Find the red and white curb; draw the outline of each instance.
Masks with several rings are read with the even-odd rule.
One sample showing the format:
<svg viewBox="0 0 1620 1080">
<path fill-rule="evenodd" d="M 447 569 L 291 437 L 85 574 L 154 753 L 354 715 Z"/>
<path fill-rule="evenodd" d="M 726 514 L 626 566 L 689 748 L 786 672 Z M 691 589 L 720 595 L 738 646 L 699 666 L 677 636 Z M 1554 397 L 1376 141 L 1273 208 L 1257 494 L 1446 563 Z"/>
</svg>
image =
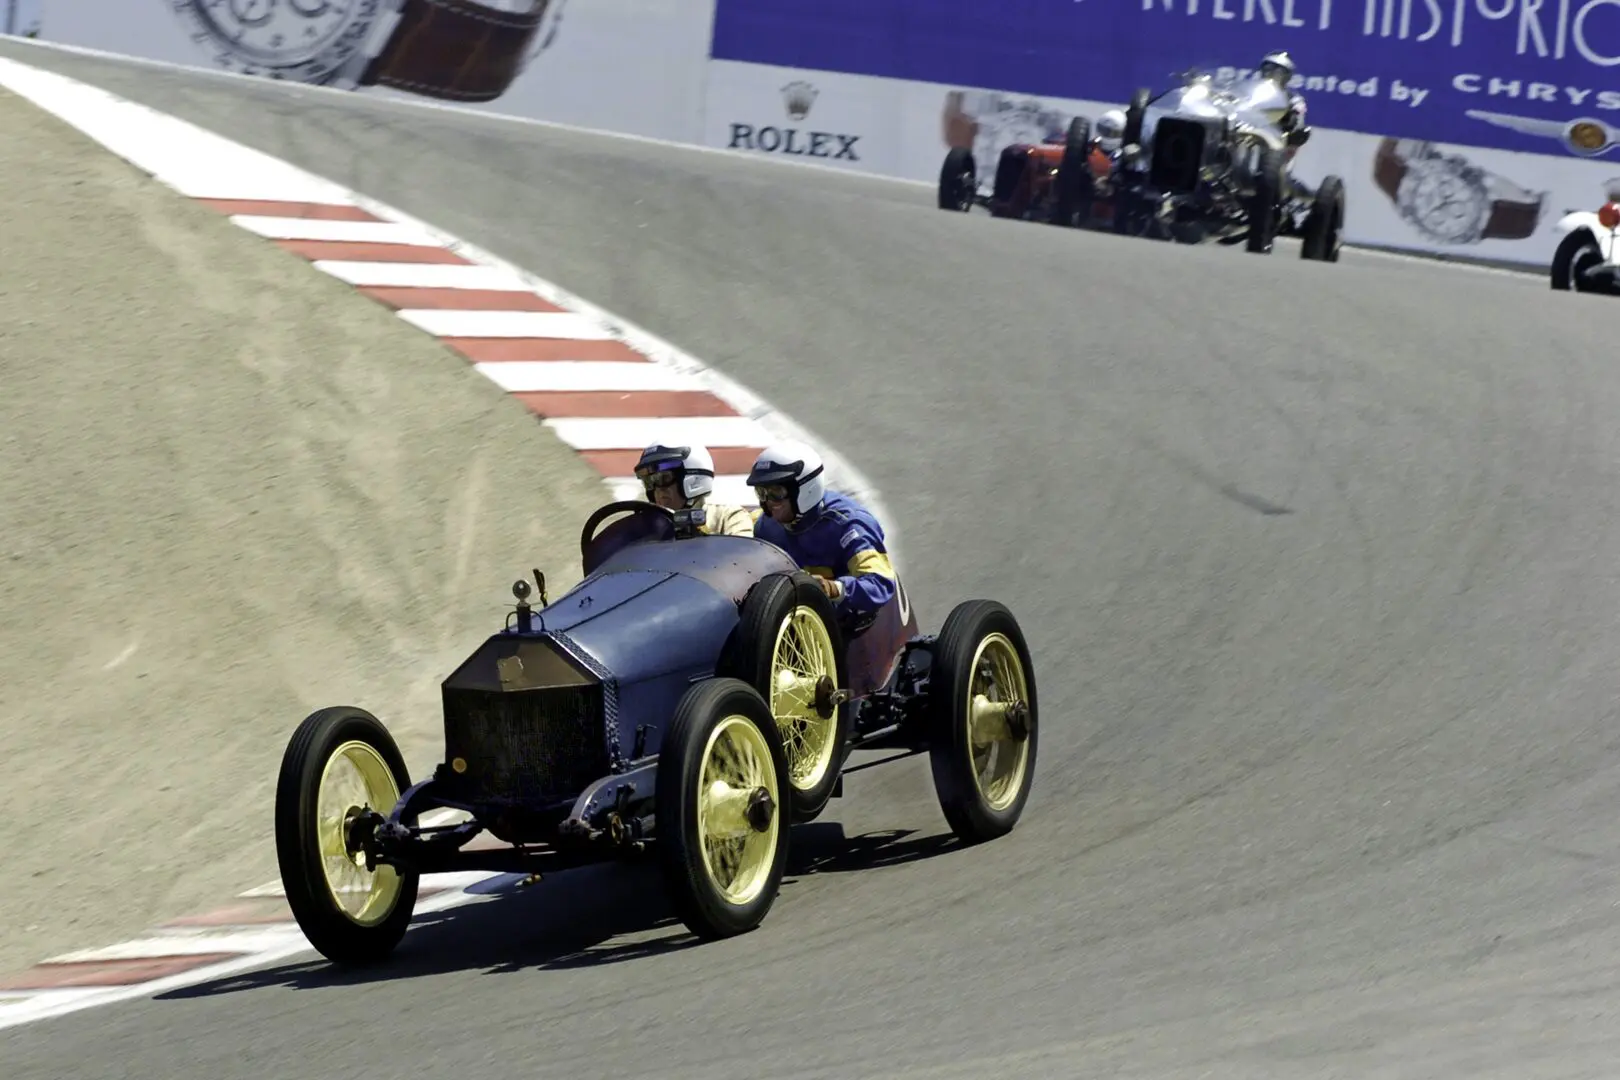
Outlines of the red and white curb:
<svg viewBox="0 0 1620 1080">
<path fill-rule="evenodd" d="M 385 204 L 180 120 L 64 76 L 0 58 L 0 86 L 28 98 L 168 186 L 229 216 L 235 224 L 280 246 L 394 311 L 400 319 L 437 338 L 523 404 L 599 473 L 612 496 L 641 497 L 631 469 L 640 449 L 655 441 L 689 440 L 707 445 L 716 458 L 717 501 L 755 505 L 744 477 L 758 451 L 775 438 L 803 438 L 824 451 L 830 476 L 844 491 L 871 504 L 877 496 L 871 485 L 824 443 L 747 389 L 673 346 L 553 284 Z"/>
<path fill-rule="evenodd" d="M 703 443 L 716 457 L 717 501 L 755 505 L 745 472 L 761 448 L 779 438 L 801 438 L 823 450 L 832 482 L 888 518 L 872 486 L 824 442 L 744 388 L 671 345 L 542 279 L 375 200 L 173 117 L 64 76 L 0 58 L 0 85 L 62 119 L 162 183 L 206 205 L 395 311 L 398 317 L 438 339 L 524 405 L 602 475 L 606 498 L 640 498 L 631 470 L 641 448 L 655 441 Z M 133 941 L 51 957 L 24 972 L 0 977 L 0 1029 L 211 980 L 311 951 L 275 883 L 246 891 L 229 907 L 161 925 Z M 424 876 L 417 911 L 424 914 L 484 899 L 500 874 L 479 873 Z"/>
<path fill-rule="evenodd" d="M 263 965 L 314 953 L 291 914 L 279 881 L 241 892 L 233 903 L 203 913 L 177 918 L 147 930 L 142 936 L 106 947 L 85 949 L 50 957 L 22 971 L 0 976 L 0 1030 L 88 1008 L 153 995 L 245 972 Z M 419 917 L 487 899 L 503 891 L 502 884 L 515 888 L 522 875 L 497 872 L 476 871 L 423 875 L 415 911 Z M 442 824 L 464 816 L 454 811 L 425 815 L 423 824 Z M 482 837 L 468 846 L 473 849 L 497 845 Z"/>
</svg>

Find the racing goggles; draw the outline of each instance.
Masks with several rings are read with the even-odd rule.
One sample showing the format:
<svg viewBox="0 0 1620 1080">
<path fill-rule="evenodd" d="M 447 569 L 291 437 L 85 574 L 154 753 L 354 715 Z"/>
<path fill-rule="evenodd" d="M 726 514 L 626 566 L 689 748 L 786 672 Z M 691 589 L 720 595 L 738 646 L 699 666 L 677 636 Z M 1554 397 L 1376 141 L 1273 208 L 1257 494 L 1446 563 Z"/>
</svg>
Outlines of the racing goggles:
<svg viewBox="0 0 1620 1080">
<path fill-rule="evenodd" d="M 667 469 L 660 471 L 645 469 L 637 469 L 637 475 L 649 493 L 656 490 L 674 487 L 680 482 L 682 472 L 678 469 Z"/>
<path fill-rule="evenodd" d="M 781 484 L 756 486 L 754 490 L 761 505 L 784 502 L 790 498 L 790 494 L 786 486 Z"/>
</svg>

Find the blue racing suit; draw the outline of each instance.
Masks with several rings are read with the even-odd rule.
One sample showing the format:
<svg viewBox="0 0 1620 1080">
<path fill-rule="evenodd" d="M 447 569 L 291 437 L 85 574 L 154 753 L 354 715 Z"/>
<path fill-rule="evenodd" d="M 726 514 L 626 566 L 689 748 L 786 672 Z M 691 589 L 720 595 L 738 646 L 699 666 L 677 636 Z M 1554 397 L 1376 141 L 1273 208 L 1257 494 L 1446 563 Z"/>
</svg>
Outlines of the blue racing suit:
<svg viewBox="0 0 1620 1080">
<path fill-rule="evenodd" d="M 884 528 L 868 510 L 845 495 L 829 490 L 821 503 L 786 527 L 762 511 L 754 525 L 754 535 L 784 549 L 807 573 L 838 581 L 843 590 L 834 608 L 841 617 L 870 616 L 896 595 L 896 576 L 885 546 Z"/>
</svg>

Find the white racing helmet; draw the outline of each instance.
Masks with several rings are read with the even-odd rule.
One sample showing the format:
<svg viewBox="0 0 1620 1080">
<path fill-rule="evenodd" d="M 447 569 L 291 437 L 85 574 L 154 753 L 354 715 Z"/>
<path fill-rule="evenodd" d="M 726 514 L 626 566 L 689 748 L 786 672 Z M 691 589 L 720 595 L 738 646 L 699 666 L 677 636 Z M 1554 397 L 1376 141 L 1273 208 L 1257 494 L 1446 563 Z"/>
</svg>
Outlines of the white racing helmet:
<svg viewBox="0 0 1620 1080">
<path fill-rule="evenodd" d="M 1099 142 L 1106 150 L 1116 149 L 1122 140 L 1126 119 L 1125 110 L 1117 108 L 1112 108 L 1103 112 L 1097 119 L 1094 130 Z"/>
<path fill-rule="evenodd" d="M 714 465 L 712 456 L 706 447 L 698 445 L 684 446 L 670 446 L 655 444 L 644 449 L 636 466 L 635 473 L 651 500 L 657 475 L 675 472 L 683 495 L 690 502 L 703 499 L 714 490 Z"/>
<path fill-rule="evenodd" d="M 826 488 L 823 478 L 824 464 L 819 454 L 807 444 L 797 441 L 787 441 L 766 447 L 756 459 L 748 476 L 748 484 L 756 489 L 780 485 L 784 487 L 798 514 L 806 514 L 825 498 Z"/>
<path fill-rule="evenodd" d="M 1270 79 L 1286 89 L 1296 73 L 1296 67 L 1289 53 L 1283 49 L 1266 54 L 1260 62 L 1259 71 L 1261 78 Z"/>
</svg>

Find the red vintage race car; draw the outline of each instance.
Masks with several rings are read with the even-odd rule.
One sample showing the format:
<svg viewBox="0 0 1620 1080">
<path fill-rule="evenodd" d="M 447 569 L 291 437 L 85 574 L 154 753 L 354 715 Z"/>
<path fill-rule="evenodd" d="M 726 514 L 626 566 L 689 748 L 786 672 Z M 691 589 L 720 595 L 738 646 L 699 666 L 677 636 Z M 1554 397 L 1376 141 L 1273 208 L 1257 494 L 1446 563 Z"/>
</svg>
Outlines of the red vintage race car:
<svg viewBox="0 0 1620 1080">
<path fill-rule="evenodd" d="M 975 205 L 986 206 L 993 216 L 1036 221 L 1068 227 L 1109 228 L 1113 218 L 1110 180 L 1114 166 L 1114 151 L 1118 138 L 1112 123 L 1098 123 L 1103 130 L 1094 132 L 1089 118 L 1076 116 L 1062 140 L 1038 143 L 1016 142 L 1001 149 L 989 193 L 981 191 L 976 161 L 971 146 L 954 146 L 946 156 L 939 178 L 939 208 L 968 213 Z"/>
</svg>

